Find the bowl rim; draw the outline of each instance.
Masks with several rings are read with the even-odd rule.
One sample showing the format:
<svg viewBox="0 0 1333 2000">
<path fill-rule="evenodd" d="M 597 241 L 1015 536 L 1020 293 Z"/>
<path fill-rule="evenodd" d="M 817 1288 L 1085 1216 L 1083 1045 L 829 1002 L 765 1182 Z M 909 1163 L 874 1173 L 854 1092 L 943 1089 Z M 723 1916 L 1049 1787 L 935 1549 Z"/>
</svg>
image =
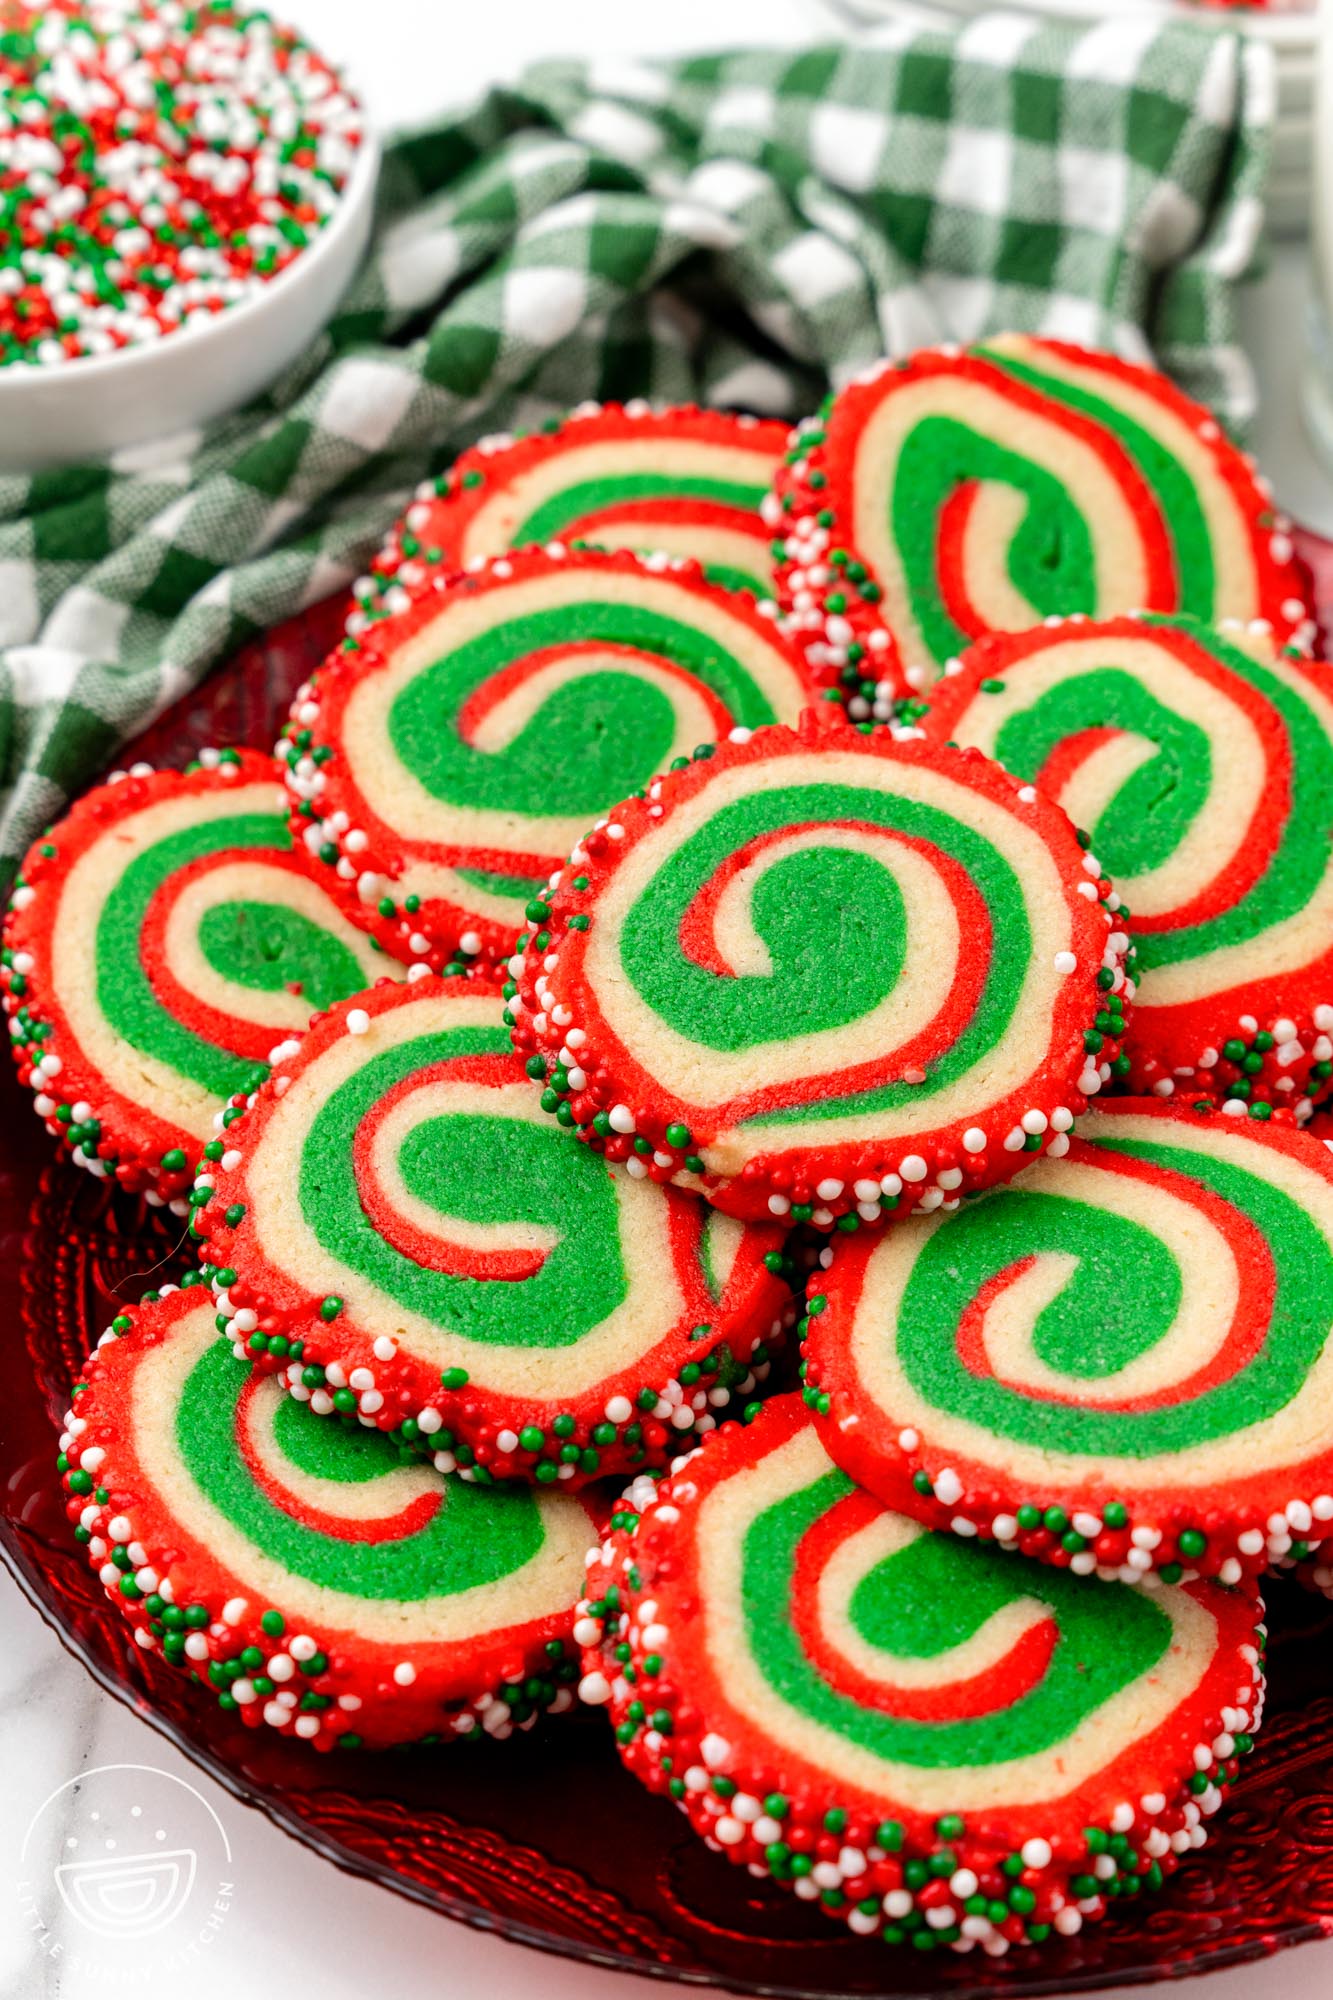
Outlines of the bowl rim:
<svg viewBox="0 0 1333 2000">
<path fill-rule="evenodd" d="M 329 262 L 374 200 L 384 150 L 376 130 L 367 122 L 352 169 L 341 189 L 337 205 L 319 234 L 292 262 L 247 298 L 210 317 L 208 321 L 176 329 L 159 340 L 93 356 L 80 356 L 62 365 L 15 361 L 0 367 L 0 407 L 42 387 L 49 395 L 52 385 L 94 384 L 114 375 L 124 379 L 134 366 L 149 367 L 163 352 L 202 355 L 236 329 L 248 326 L 277 296 L 290 294 L 296 284 Z"/>
</svg>

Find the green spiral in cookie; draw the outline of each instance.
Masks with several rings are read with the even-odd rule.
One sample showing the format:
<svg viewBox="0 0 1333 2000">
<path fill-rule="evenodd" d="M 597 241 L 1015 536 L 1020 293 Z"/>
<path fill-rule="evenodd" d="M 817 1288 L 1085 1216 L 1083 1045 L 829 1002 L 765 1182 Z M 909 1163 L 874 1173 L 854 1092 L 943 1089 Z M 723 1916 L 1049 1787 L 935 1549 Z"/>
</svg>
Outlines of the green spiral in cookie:
<svg viewBox="0 0 1333 2000">
<path fill-rule="evenodd" d="M 940 1408 L 1029 1446 L 1054 1447 L 1079 1456 L 1157 1458 L 1223 1439 L 1290 1406 L 1328 1338 L 1327 1315 L 1320 1304 L 1333 1280 L 1333 1249 L 1290 1196 L 1255 1175 L 1179 1142 L 1164 1146 L 1099 1138 L 1097 1142 L 1180 1176 L 1187 1200 L 1196 1181 L 1252 1224 L 1272 1256 L 1276 1291 L 1273 1312 L 1285 1335 L 1232 1375 L 1182 1404 L 1147 1410 L 1046 1406 L 1002 1384 L 975 1377 L 955 1359 L 942 1368 L 941 1357 L 950 1351 L 950 1306 L 1011 1264 L 1019 1242 L 1027 1255 L 1079 1254 L 1081 1274 L 1044 1313 L 1037 1332 L 1037 1351 L 1070 1382 L 1114 1374 L 1162 1343 L 1178 1321 L 1185 1282 L 1166 1245 L 1153 1244 L 1144 1226 L 1052 1194 L 1007 1189 L 959 1218 L 960 1227 L 925 1247 L 904 1299 L 899 1351 L 909 1379 Z M 1117 1323 L 1125 1270 L 1142 1270 L 1145 1280 L 1128 1326 Z M 1081 1340 L 1072 1325 L 1075 1314 L 1084 1330 Z"/>
<path fill-rule="evenodd" d="M 338 1086 L 314 1113 L 302 1146 L 297 1194 L 303 1216 L 321 1247 L 359 1277 L 389 1315 L 396 1305 L 482 1342 L 525 1347 L 568 1347 L 624 1303 L 628 1290 L 614 1185 L 601 1164 L 529 1108 L 521 1087 L 502 1092 L 492 1113 L 465 1083 L 452 1095 L 457 1108 L 424 1113 L 407 1131 L 388 1186 L 356 1146 L 363 1124 L 398 1086 L 415 1086 L 427 1101 L 433 1084 L 450 1103 L 449 1066 L 486 1051 L 509 1070 L 505 1030 L 463 1028 L 413 1037 L 372 1058 Z M 447 1268 L 431 1267 L 429 1238 L 405 1240 L 393 1224 L 404 1203 L 428 1208 L 444 1241 L 457 1222 L 500 1240 L 534 1225 L 555 1239 L 531 1275 L 516 1280 L 488 1277 L 485 1250 L 459 1245 Z"/>
<path fill-rule="evenodd" d="M 949 1661 L 942 1680 L 959 1679 L 958 1656 L 977 1655 L 988 1624 L 1016 1607 L 1031 1608 L 1057 1628 L 1043 1670 L 1027 1671 L 1015 1660 L 1010 1682 L 994 1691 L 994 1705 L 981 1714 L 967 1714 L 965 1701 L 952 1716 L 946 1692 L 931 1720 L 869 1707 L 853 1675 L 841 1684 L 836 1669 L 838 1627 L 821 1633 L 827 1647 L 813 1659 L 804 1617 L 810 1601 L 797 1585 L 804 1544 L 821 1527 L 837 1547 L 835 1508 L 848 1501 L 847 1532 L 866 1525 L 878 1510 L 845 1475 L 833 1470 L 764 1509 L 746 1529 L 741 1587 L 750 1608 L 745 1641 L 769 1690 L 802 1715 L 886 1761 L 931 1769 L 972 1769 L 1049 1756 L 1105 1704 L 1157 1666 L 1172 1641 L 1172 1618 L 1147 1594 L 1124 1585 L 1090 1587 L 1080 1578 L 942 1534 L 918 1533 L 904 1525 L 901 1545 L 860 1572 L 848 1597 L 837 1604 L 838 1620 L 883 1662 L 884 1682 L 893 1686 L 893 1661 L 927 1674 L 933 1661 Z"/>
<path fill-rule="evenodd" d="M 499 996 L 474 979 L 387 986 L 319 1022 L 251 1111 L 228 1164 L 205 1176 L 208 1198 L 195 1226 L 213 1242 L 209 1259 L 237 1348 L 282 1371 L 293 1390 L 323 1413 L 355 1410 L 390 1429 L 406 1424 L 406 1441 L 472 1469 L 477 1438 L 489 1476 L 571 1480 L 609 1469 L 600 1454 L 614 1447 L 634 1463 L 712 1417 L 762 1339 L 777 1331 L 790 1295 L 772 1269 L 783 1240 L 778 1227 L 748 1229 L 640 1173 L 618 1173 L 551 1119 L 508 1045 Z M 262 1299 L 282 1318 L 278 1340 L 255 1322 Z"/>
<path fill-rule="evenodd" d="M 1042 786 L 1088 831 L 1094 849 L 1132 912 L 1140 968 L 1146 975 L 1230 951 L 1227 985 L 1262 981 L 1280 957 L 1297 975 L 1326 954 L 1333 839 L 1324 802 L 1333 794 L 1333 682 L 1322 669 L 1234 643 L 1201 625 L 1146 618 L 1073 625 L 986 642 L 940 685 L 926 726 L 932 735 L 993 754 L 1014 775 Z M 1308 916 L 1312 933 L 1305 957 L 1294 964 L 1282 931 Z M 1197 989 L 1176 981 L 1161 989 L 1162 1004 L 1209 991 L 1208 968 L 1200 964 Z M 1150 977 L 1142 998 L 1150 1006 L 1160 997 Z M 1236 953 L 1266 935 L 1269 948 Z M 1299 992 L 1289 975 L 1293 1009 Z"/>
<path fill-rule="evenodd" d="M 666 1632 L 664 1645 L 706 1725 L 723 1739 L 715 1752 L 727 1772 L 785 1771 L 794 1789 L 815 1772 L 827 1797 L 869 1796 L 927 1816 L 1038 1807 L 1053 1815 L 1062 1800 L 1128 1782 L 1120 1765 L 1192 1699 L 1218 1648 L 1217 1627 L 1208 1610 L 1179 1588 L 1153 1591 L 1076 1576 L 957 1536 L 933 1533 L 878 1501 L 832 1465 L 796 1398 L 771 1404 L 749 1440 L 704 1453 L 684 1502 L 687 1523 L 660 1571 L 645 1548 L 639 1560 Z M 736 1742 L 732 1717 L 744 1717 L 745 1748 Z"/>
<path fill-rule="evenodd" d="M 403 615 L 379 623 L 322 671 L 312 701 L 298 701 L 289 760 L 293 788 L 323 815 L 311 830 L 312 850 L 325 858 L 354 855 L 356 914 L 404 958 L 434 950 L 431 963 L 460 943 L 466 956 L 506 956 L 529 902 L 589 824 L 678 758 L 741 727 L 796 719 L 808 697 L 799 659 L 775 618 L 763 616 L 750 594 L 724 591 L 706 582 L 695 565 L 584 549 L 560 553 L 530 547 L 494 560 L 445 587 L 424 592 Z M 322 767 L 302 751 L 314 740 L 331 755 Z"/>
<path fill-rule="evenodd" d="M 920 928 L 891 865 L 894 847 L 861 835 L 871 827 L 953 861 L 983 903 L 990 932 L 1007 946 L 990 957 L 967 1023 L 931 1064 L 931 1086 L 941 1092 L 983 1061 L 1014 1020 L 1033 940 L 1021 881 L 1009 857 L 962 820 L 927 804 L 849 785 L 807 783 L 761 792 L 723 807 L 665 860 L 629 911 L 620 947 L 623 969 L 645 1006 L 678 1035 L 709 1050 L 728 1055 L 799 1033 L 850 1038 L 903 981 Z M 749 919 L 766 952 L 762 971 L 724 979 L 682 947 L 692 920 L 722 871 L 737 854 L 763 843 L 773 858 L 754 883 Z M 838 1089 L 836 1072 L 803 1079 L 798 1101 L 750 1122 L 836 1118 L 854 1110 L 890 1110 L 926 1099 L 928 1087 L 895 1081 L 853 1093 Z M 826 829 L 827 845 L 794 845 L 790 830 Z M 857 835 L 857 844 L 841 845 L 842 830 Z"/>
<path fill-rule="evenodd" d="M 389 738 L 404 767 L 443 805 L 537 817 L 555 812 L 589 818 L 640 785 L 669 759 L 678 736 L 678 683 L 643 665 L 656 659 L 683 670 L 714 694 L 728 717 L 751 728 L 777 719 L 768 690 L 709 632 L 674 617 L 623 602 L 598 602 L 594 587 L 586 599 L 559 611 L 534 610 L 519 618 L 500 620 L 483 634 L 449 652 L 411 679 L 393 701 L 388 717 Z M 565 653 L 573 670 L 502 749 L 480 749 L 468 738 L 465 705 L 487 684 L 527 659 Z M 640 655 L 636 674 L 618 670 L 613 654 Z"/>
<path fill-rule="evenodd" d="M 1010 1506 L 1037 1492 L 1120 1494 L 1187 1489 L 1190 1508 L 1241 1509 L 1246 1484 L 1272 1476 L 1268 1491 L 1320 1492 L 1329 1474 L 1322 1413 L 1332 1380 L 1327 1301 L 1333 1294 L 1333 1184 L 1322 1149 L 1251 1122 L 1125 1102 L 1088 1118 L 1063 1158 L 1040 1161 L 1012 1187 L 989 1192 L 953 1215 L 851 1250 L 831 1276 L 827 1311 L 812 1322 L 810 1353 L 814 1378 L 871 1433 L 895 1440 L 905 1428 L 925 1441 L 931 1464 L 982 1467 L 969 1481 Z"/>
<path fill-rule="evenodd" d="M 346 921 L 334 896 L 310 875 L 293 850 L 280 771 L 271 758 L 251 751 L 207 752 L 185 772 L 138 767 L 87 794 L 40 844 L 27 864 L 32 880 L 18 891 L 7 931 L 10 951 L 27 970 L 20 983 L 45 1056 L 58 1063 L 59 1095 L 68 1107 L 87 1106 L 66 1128 L 77 1157 L 97 1171 L 162 1180 L 165 1192 L 213 1134 L 215 1116 L 227 1099 L 253 1090 L 267 1073 L 271 1051 L 320 1011 L 387 976 L 400 976 L 396 964 Z"/>
<path fill-rule="evenodd" d="M 531 1491 L 440 1480 L 430 1468 L 404 1466 L 395 1445 L 381 1432 L 319 1422 L 269 1378 L 250 1374 L 214 1337 L 181 1382 L 174 1437 L 183 1471 L 198 1495 L 221 1514 L 243 1540 L 310 1586 L 385 1603 L 411 1603 L 493 1586 L 536 1560 L 544 1539 L 540 1509 Z M 343 1491 L 350 1500 L 341 1524 L 335 1511 Z"/>
<path fill-rule="evenodd" d="M 1265 620 L 1282 639 L 1306 627 L 1306 615 L 1289 539 L 1252 469 L 1210 416 L 1153 371 L 1059 342 L 1007 334 L 968 350 L 926 350 L 849 384 L 794 437 L 780 491 L 789 531 L 784 579 L 797 620 L 811 635 L 811 664 L 817 678 L 852 690 L 868 670 L 872 681 L 901 672 L 911 689 L 925 689 L 969 644 L 988 634 L 1026 631 L 1052 619 L 1105 619 L 1134 612 L 1184 613 L 1208 622 Z M 861 630 L 871 620 L 885 624 L 897 649 L 869 656 Z"/>
<path fill-rule="evenodd" d="M 247 813 L 207 819 L 156 841 L 129 863 L 107 897 L 98 920 L 94 944 L 98 1003 L 113 1034 L 218 1098 L 253 1089 L 268 1067 L 261 1057 L 247 1057 L 210 1040 L 176 1012 L 158 989 L 162 982 L 142 951 L 145 930 L 155 898 L 172 896 L 174 880 L 191 865 L 243 851 L 262 859 L 291 853 L 291 839 L 284 819 L 276 814 Z M 227 897 L 204 908 L 196 935 L 198 953 L 219 987 L 229 980 L 260 994 L 300 993 L 314 1012 L 356 993 L 371 975 L 360 943 L 329 908 L 331 927 L 323 928 L 302 911 L 276 900 L 287 878 L 261 867 L 251 877 L 257 894 L 244 899 Z M 262 1030 L 271 1043 L 277 1028 Z M 266 883 L 274 900 L 263 897 Z"/>
<path fill-rule="evenodd" d="M 981 345 L 978 351 L 1017 381 L 1022 382 L 1061 407 L 1073 411 L 1101 429 L 1121 446 L 1153 495 L 1167 529 L 1174 554 L 1180 612 L 1209 622 L 1218 612 L 1217 578 L 1212 537 L 1197 485 L 1164 437 L 1154 432 L 1144 414 L 1136 418 L 1129 407 L 1115 399 L 1115 377 L 1108 378 L 1102 393 L 1042 363 L 1040 343 Z"/>
</svg>

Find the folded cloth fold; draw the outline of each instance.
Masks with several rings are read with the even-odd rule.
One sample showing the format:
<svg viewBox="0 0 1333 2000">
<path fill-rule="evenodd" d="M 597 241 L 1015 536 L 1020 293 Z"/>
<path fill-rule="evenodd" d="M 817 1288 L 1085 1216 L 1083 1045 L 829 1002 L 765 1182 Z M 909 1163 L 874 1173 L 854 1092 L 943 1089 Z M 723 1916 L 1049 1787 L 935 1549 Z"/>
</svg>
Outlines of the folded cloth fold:
<svg viewBox="0 0 1333 2000">
<path fill-rule="evenodd" d="M 396 138 L 387 151 L 371 256 L 325 336 L 260 402 L 210 428 L 89 466 L 0 480 L 0 862 L 8 878 L 27 844 L 130 736 L 249 638 L 349 582 L 418 484 L 479 434 L 537 423 L 585 398 L 696 400 L 795 416 L 873 357 L 1017 326 L 1156 359 L 1234 425 L 1250 414 L 1253 382 L 1235 336 L 1232 289 L 1256 253 L 1273 102 L 1271 54 L 1239 37 L 1139 16 L 1088 26 L 988 13 L 950 34 L 891 27 L 860 43 L 649 60 L 544 63 L 467 110 Z"/>
</svg>

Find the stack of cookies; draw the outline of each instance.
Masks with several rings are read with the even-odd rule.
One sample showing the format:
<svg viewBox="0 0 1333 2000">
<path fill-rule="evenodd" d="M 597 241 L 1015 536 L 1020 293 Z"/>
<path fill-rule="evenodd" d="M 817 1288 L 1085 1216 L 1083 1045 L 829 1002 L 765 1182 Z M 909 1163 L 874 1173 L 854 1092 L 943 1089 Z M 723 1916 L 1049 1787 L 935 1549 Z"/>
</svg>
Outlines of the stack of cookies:
<svg viewBox="0 0 1333 2000">
<path fill-rule="evenodd" d="M 1106 356 L 1018 335 L 878 367 L 797 428 L 701 411 L 585 407 L 538 436 L 487 439 L 417 497 L 356 594 L 343 641 L 296 698 L 276 754 L 205 750 L 186 772 L 119 772 L 47 833 L 13 890 L 1 979 L 21 1081 L 72 1162 L 181 1218 L 190 1268 L 111 1323 L 74 1392 L 59 1456 L 73 1529 L 143 1648 L 185 1671 L 237 1718 L 338 1750 L 526 1730 L 582 1701 L 607 1712 L 622 1759 L 720 1854 L 888 1942 L 1004 1955 L 1149 1892 L 1206 1838 L 1263 1718 L 1263 1577 L 1276 1568 L 1333 1591 L 1333 1169 L 1319 1114 L 1333 1094 L 1333 696 L 1288 532 L 1249 461 L 1162 377 Z"/>
</svg>

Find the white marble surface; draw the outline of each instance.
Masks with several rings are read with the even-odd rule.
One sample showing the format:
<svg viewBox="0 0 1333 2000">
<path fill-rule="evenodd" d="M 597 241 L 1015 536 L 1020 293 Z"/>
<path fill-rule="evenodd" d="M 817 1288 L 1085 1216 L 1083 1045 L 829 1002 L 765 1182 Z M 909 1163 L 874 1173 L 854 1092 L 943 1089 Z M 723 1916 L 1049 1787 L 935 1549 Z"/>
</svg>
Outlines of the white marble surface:
<svg viewBox="0 0 1333 2000">
<path fill-rule="evenodd" d="M 334 1871 L 216 1789 L 139 1719 L 96 1689 L 5 1576 L 0 1581 L 0 2000 L 105 2000 L 109 1990 L 148 2000 L 187 1990 L 192 2000 L 314 1992 L 323 2000 L 356 2000 L 385 1989 L 401 2000 L 462 2000 L 488 1990 L 512 2000 L 644 2000 L 665 1990 L 654 1982 L 581 1969 L 466 1930 Z M 289 11 L 334 53 L 350 61 L 381 123 L 419 117 L 540 55 L 596 46 L 637 52 L 810 36 L 824 17 L 818 0 L 676 0 L 660 11 L 615 0 L 488 0 L 484 32 L 467 25 L 463 6 L 432 0 L 290 0 Z M 1284 505 L 1333 535 L 1333 479 L 1313 460 L 1296 400 L 1307 272 L 1300 251 L 1283 250 L 1245 303 L 1245 334 L 1259 367 L 1264 401 L 1256 442 Z M 151 1849 L 160 1823 L 163 1859 L 193 1847 L 199 1870 L 182 1916 L 153 1937 L 125 1943 L 91 1940 L 65 1915 L 50 1885 L 57 1861 Z M 1243 1967 L 1190 1983 L 1191 2000 L 1326 2000 L 1333 1987 L 1333 1947 L 1308 1946 L 1261 1965 Z M 91 1781 L 74 1808 L 67 1796 L 44 1810 L 49 1795 L 74 1777 L 109 1766 L 132 1767 Z M 95 1827 L 90 1820 L 95 1791 L 103 1808 Z"/>
</svg>

